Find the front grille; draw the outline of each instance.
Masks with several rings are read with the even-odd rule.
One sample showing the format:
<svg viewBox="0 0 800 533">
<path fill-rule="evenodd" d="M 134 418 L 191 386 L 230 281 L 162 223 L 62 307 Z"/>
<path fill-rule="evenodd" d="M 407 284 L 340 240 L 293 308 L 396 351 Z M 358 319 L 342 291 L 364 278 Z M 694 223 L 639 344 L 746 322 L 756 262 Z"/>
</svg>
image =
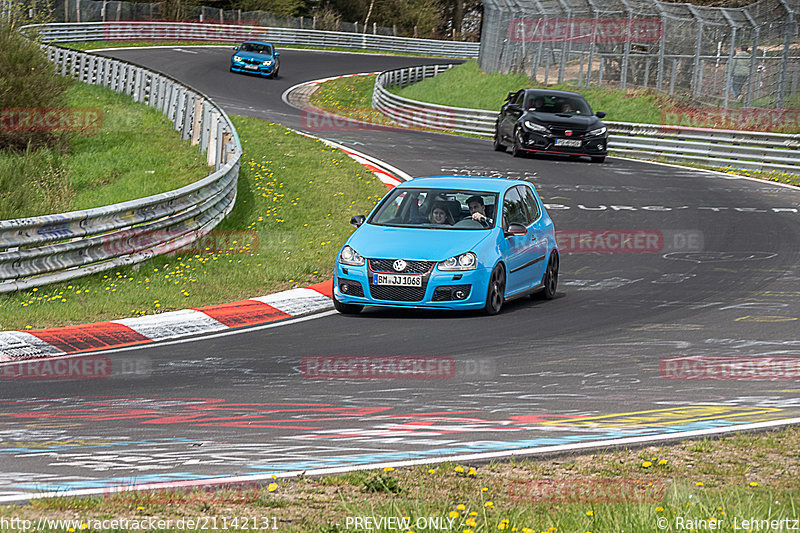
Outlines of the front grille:
<svg viewBox="0 0 800 533">
<path fill-rule="evenodd" d="M 369 284 L 370 291 L 373 298 L 379 300 L 408 301 L 420 301 L 424 298 L 425 292 L 425 287 L 405 287 L 378 285 Z"/>
<path fill-rule="evenodd" d="M 244 59 L 244 62 L 248 64 L 256 65 L 260 65 L 262 62 L 262 60 L 252 59 Z"/>
<path fill-rule="evenodd" d="M 435 262 L 423 261 L 407 261 L 407 267 L 400 273 L 407 274 L 423 274 L 428 273 L 432 268 Z M 369 262 L 370 269 L 374 272 L 391 273 L 398 273 L 393 266 L 395 259 L 370 259 Z"/>
<path fill-rule="evenodd" d="M 586 134 L 586 130 L 579 130 L 569 128 L 560 127 L 550 127 L 551 132 L 554 136 L 566 138 L 582 138 Z M 568 129 L 570 129 L 572 132 L 570 136 L 566 136 L 565 131 Z"/>
</svg>

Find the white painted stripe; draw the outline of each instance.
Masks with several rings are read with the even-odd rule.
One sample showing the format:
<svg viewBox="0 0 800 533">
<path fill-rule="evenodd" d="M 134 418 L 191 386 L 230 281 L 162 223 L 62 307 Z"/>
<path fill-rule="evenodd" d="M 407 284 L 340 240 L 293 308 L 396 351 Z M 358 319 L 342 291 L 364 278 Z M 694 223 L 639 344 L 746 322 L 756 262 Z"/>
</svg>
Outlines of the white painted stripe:
<svg viewBox="0 0 800 533">
<path fill-rule="evenodd" d="M 42 492 L 14 495 L 0 496 L 0 502 L 4 503 L 25 501 L 53 497 L 70 497 L 125 492 L 222 485 L 267 481 L 274 478 L 288 478 L 300 476 L 317 476 L 330 475 L 362 470 L 382 469 L 389 466 L 394 468 L 437 464 L 446 462 L 465 463 L 486 462 L 493 459 L 570 453 L 624 446 L 637 446 L 672 441 L 714 436 L 723 436 L 727 434 L 772 429 L 790 425 L 800 424 L 800 418 L 787 419 L 718 428 L 636 437 L 631 437 L 570 444 L 517 449 L 505 451 L 443 456 L 438 458 L 433 458 L 372 464 L 325 468 L 300 472 L 291 472 L 245 476 L 234 476 L 212 479 L 158 483 L 52 492 Z"/>
<path fill-rule="evenodd" d="M 302 288 L 295 289 L 261 297 L 252 298 L 252 300 L 258 301 L 267 304 L 288 314 L 294 316 L 311 313 L 317 311 L 332 308 L 332 300 L 316 291 L 312 289 Z"/>
<path fill-rule="evenodd" d="M 61 350 L 40 339 L 29 333 L 22 331 L 5 331 L 0 333 L 0 362 L 13 361 L 20 358 L 35 358 L 62 355 L 66 353 Z"/>
<path fill-rule="evenodd" d="M 111 321 L 126 326 L 140 334 L 155 341 L 224 330 L 228 327 L 200 311 L 189 309 L 182 310 L 138 317 L 128 318 Z"/>
</svg>

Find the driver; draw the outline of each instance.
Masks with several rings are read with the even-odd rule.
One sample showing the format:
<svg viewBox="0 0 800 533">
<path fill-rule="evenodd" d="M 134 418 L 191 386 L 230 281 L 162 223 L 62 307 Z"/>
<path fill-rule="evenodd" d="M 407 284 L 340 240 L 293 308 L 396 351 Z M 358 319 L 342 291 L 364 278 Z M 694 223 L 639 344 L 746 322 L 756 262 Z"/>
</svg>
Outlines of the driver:
<svg viewBox="0 0 800 533">
<path fill-rule="evenodd" d="M 475 195 L 468 198 L 466 203 L 467 203 L 470 213 L 472 219 L 479 222 L 484 225 L 490 225 L 494 222 L 486 216 L 484 200 L 481 195 Z"/>
</svg>

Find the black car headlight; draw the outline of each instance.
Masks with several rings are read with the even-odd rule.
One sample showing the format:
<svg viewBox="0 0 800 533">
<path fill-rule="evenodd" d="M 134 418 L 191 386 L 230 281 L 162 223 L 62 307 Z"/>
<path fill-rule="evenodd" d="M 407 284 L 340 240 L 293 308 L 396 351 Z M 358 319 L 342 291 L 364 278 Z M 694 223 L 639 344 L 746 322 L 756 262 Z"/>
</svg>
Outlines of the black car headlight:
<svg viewBox="0 0 800 533">
<path fill-rule="evenodd" d="M 439 270 L 446 271 L 460 271 L 473 270 L 477 268 L 477 256 L 472 252 L 468 252 L 447 259 L 447 260 L 440 262 L 438 265 Z"/>
<path fill-rule="evenodd" d="M 363 266 L 365 263 L 365 259 L 361 256 L 353 249 L 349 245 L 344 247 L 340 253 L 339 259 L 340 263 L 351 266 Z"/>
<path fill-rule="evenodd" d="M 546 127 L 537 123 L 531 121 L 527 119 L 524 123 L 525 128 L 531 131 L 539 133 L 549 133 L 549 129 Z"/>
<path fill-rule="evenodd" d="M 605 134 L 607 131 L 607 127 L 603 126 L 603 127 L 589 131 L 586 136 L 599 136 Z"/>
</svg>

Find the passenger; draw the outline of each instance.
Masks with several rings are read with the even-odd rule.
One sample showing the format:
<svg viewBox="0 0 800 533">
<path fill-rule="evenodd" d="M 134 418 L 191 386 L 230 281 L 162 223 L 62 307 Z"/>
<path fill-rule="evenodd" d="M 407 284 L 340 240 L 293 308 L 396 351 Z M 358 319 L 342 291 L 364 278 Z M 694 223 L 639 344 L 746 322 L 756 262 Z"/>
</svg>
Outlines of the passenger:
<svg viewBox="0 0 800 533">
<path fill-rule="evenodd" d="M 563 113 L 570 113 L 574 111 L 574 108 L 571 102 L 567 101 L 566 101 L 562 104 L 560 112 Z"/>
<path fill-rule="evenodd" d="M 541 110 L 544 106 L 544 99 L 542 96 L 538 96 L 533 99 L 533 100 L 530 105 L 529 109 L 532 110 Z"/>
<path fill-rule="evenodd" d="M 492 225 L 492 220 L 487 217 L 485 211 L 485 205 L 482 196 L 478 195 L 475 195 L 468 198 L 466 202 L 469 208 L 471 218 L 474 220 L 479 222 L 484 225 Z"/>
<path fill-rule="evenodd" d="M 451 214 L 444 203 L 438 202 L 434 204 L 429 216 L 429 223 L 443 225 L 445 224 L 452 225 L 455 223 Z"/>
</svg>

